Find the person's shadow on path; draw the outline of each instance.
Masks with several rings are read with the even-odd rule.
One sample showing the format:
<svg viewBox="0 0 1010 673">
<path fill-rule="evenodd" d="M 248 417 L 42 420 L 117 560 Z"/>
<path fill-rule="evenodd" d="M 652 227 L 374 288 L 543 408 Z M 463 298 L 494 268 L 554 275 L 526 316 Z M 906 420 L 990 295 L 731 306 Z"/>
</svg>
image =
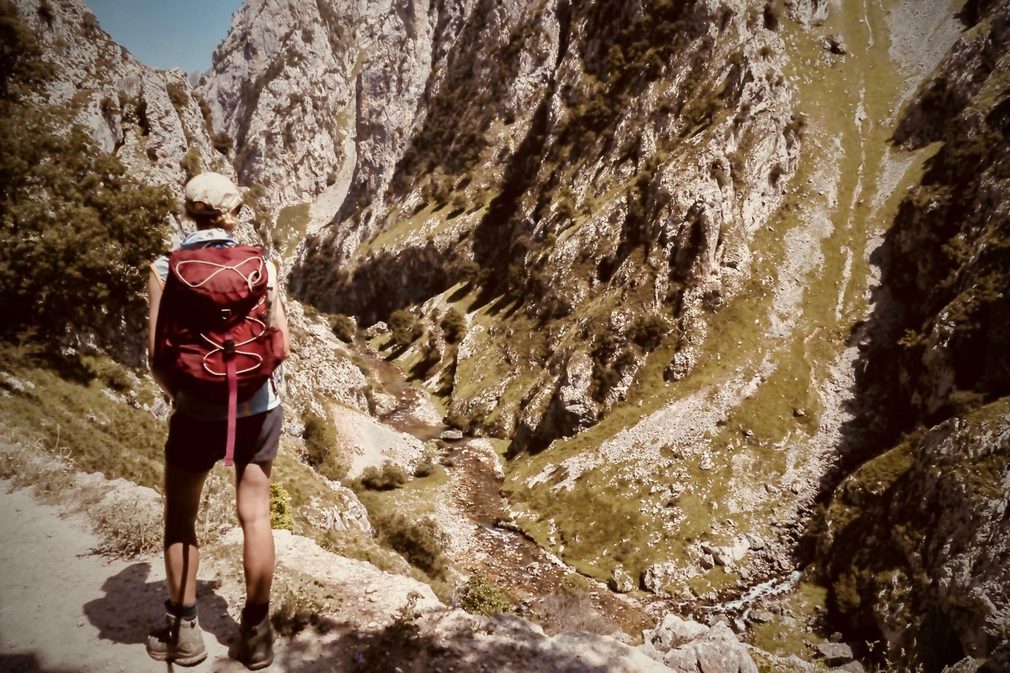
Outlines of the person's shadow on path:
<svg viewBox="0 0 1010 673">
<path fill-rule="evenodd" d="M 146 643 L 147 636 L 153 629 L 163 627 L 165 611 L 164 602 L 167 592 L 165 580 L 147 582 L 151 568 L 148 562 L 140 562 L 132 565 L 107 579 L 102 587 L 106 595 L 85 604 L 82 609 L 88 619 L 99 631 L 99 638 L 125 644 L 139 644 Z M 199 610 L 199 622 L 202 629 L 215 637 L 219 643 L 227 647 L 238 631 L 238 624 L 227 611 L 227 602 L 215 592 L 217 582 L 197 581 L 197 595 Z"/>
</svg>

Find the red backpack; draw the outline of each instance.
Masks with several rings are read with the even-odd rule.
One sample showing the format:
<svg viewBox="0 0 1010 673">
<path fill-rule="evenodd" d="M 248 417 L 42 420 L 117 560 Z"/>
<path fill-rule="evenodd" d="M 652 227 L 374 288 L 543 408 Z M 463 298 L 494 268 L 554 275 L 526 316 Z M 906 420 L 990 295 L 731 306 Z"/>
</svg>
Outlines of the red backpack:
<svg viewBox="0 0 1010 673">
<path fill-rule="evenodd" d="M 173 390 L 182 390 L 209 401 L 228 402 L 228 424 L 225 465 L 233 465 L 237 402 L 251 397 L 267 382 L 283 358 L 283 334 L 268 324 L 270 307 L 267 302 L 268 270 L 262 247 L 234 244 L 229 247 L 209 247 L 174 250 L 169 256 L 169 271 L 159 306 L 152 366 Z"/>
</svg>

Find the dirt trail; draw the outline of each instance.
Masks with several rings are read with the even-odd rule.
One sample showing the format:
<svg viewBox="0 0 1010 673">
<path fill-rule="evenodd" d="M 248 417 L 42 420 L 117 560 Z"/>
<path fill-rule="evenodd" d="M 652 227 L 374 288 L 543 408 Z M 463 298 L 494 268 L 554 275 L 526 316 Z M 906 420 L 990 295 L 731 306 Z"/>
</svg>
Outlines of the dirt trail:
<svg viewBox="0 0 1010 673">
<path fill-rule="evenodd" d="M 170 665 L 153 661 L 147 656 L 144 644 L 148 631 L 163 619 L 164 571 L 160 557 L 144 558 L 132 561 L 108 560 L 90 553 L 100 540 L 91 533 L 88 521 L 82 514 L 64 515 L 55 507 L 39 503 L 25 489 L 14 491 L 7 481 L 0 481 L 0 534 L 7 543 L 0 550 L 0 672 L 7 673 L 137 673 L 172 670 Z M 208 659 L 192 671 L 244 671 L 245 667 L 228 659 L 228 644 L 238 629 L 225 600 L 215 592 L 216 582 L 212 569 L 201 570 L 198 591 Z"/>
</svg>

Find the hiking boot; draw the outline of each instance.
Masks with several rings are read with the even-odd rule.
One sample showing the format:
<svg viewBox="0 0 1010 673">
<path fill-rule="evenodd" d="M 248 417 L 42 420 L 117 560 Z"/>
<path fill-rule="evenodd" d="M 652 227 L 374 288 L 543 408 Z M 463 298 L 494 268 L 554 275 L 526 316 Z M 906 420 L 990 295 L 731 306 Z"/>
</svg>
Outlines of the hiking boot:
<svg viewBox="0 0 1010 673">
<path fill-rule="evenodd" d="M 257 624 L 253 625 L 241 624 L 237 655 L 237 659 L 245 665 L 249 670 L 256 670 L 264 668 L 270 665 L 274 659 L 273 652 L 274 630 L 268 614 Z"/>
<path fill-rule="evenodd" d="M 181 666 L 194 666 L 202 662 L 207 656 L 201 630 L 196 619 L 184 619 L 170 613 L 166 613 L 166 626 L 151 633 L 147 639 L 147 652 L 154 659 L 158 661 L 171 661 Z"/>
</svg>

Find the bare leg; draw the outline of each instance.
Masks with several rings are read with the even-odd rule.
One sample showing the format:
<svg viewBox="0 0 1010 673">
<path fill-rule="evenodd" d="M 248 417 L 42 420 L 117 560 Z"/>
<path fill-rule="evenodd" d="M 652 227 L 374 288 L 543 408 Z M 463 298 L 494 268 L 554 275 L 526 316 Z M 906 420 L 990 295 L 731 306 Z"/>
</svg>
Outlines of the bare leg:
<svg viewBox="0 0 1010 673">
<path fill-rule="evenodd" d="M 165 476 L 165 563 L 170 600 L 177 605 L 188 605 L 196 602 L 196 579 L 199 563 L 199 550 L 195 527 L 203 484 L 208 472 L 194 473 L 166 465 Z"/>
<path fill-rule="evenodd" d="M 247 603 L 265 604 L 269 601 L 275 561 L 274 543 L 270 518 L 269 493 L 272 462 L 237 465 L 237 512 L 244 536 L 243 558 L 246 584 Z"/>
</svg>

